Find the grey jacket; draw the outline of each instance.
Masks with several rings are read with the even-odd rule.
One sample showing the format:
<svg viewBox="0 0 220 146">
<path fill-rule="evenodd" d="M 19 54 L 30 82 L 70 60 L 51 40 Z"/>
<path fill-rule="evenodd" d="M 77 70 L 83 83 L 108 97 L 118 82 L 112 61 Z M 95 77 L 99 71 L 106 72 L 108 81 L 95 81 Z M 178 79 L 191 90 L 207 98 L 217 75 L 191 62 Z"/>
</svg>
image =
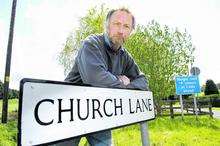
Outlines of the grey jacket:
<svg viewBox="0 0 220 146">
<path fill-rule="evenodd" d="M 102 87 L 123 88 L 133 89 L 148 90 L 148 84 L 146 79 L 144 75 L 140 73 L 138 66 L 136 64 L 130 55 L 125 49 L 121 47 L 116 53 L 111 49 L 109 40 L 107 34 L 101 34 L 99 35 L 92 35 L 88 37 L 83 42 L 82 47 L 79 51 L 72 69 L 64 81 L 69 81 L 78 84 L 88 84 L 92 86 Z M 122 83 L 121 83 L 117 77 L 120 75 L 125 75 L 131 80 L 130 84 L 126 86 Z"/>
</svg>

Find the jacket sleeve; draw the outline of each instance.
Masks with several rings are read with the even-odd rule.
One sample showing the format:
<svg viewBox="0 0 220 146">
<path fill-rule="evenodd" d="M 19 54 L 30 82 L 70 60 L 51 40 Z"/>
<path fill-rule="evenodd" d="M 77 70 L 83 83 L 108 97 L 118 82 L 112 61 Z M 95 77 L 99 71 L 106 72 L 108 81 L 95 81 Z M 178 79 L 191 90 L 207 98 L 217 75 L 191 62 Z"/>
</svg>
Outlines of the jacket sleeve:
<svg viewBox="0 0 220 146">
<path fill-rule="evenodd" d="M 127 54 L 127 57 L 126 62 L 127 62 L 125 70 L 125 74 L 131 81 L 131 83 L 130 84 L 126 86 L 126 88 L 133 89 L 145 90 L 149 91 L 148 81 L 147 80 L 144 74 L 140 72 L 140 71 L 137 65 L 133 59 L 130 55 L 131 54 Z"/>
<path fill-rule="evenodd" d="M 126 86 L 121 83 L 117 77 L 108 71 L 108 68 L 103 56 L 103 55 L 97 45 L 89 42 L 85 41 L 82 48 L 79 52 L 77 59 L 78 67 L 80 75 L 84 84 L 88 84 L 93 86 L 106 87 L 126 88 Z"/>
</svg>

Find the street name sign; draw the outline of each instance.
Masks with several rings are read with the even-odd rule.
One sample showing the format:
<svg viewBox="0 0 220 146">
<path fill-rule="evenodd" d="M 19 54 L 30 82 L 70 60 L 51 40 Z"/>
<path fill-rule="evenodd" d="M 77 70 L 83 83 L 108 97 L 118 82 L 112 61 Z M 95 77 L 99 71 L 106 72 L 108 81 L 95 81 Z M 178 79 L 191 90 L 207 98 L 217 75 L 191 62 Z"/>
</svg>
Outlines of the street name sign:
<svg viewBox="0 0 220 146">
<path fill-rule="evenodd" d="M 87 134 L 120 127 L 132 124 L 154 119 L 155 117 L 152 92 L 147 91 L 120 89 L 104 88 L 84 86 L 80 86 L 67 82 L 63 82 L 32 79 L 23 79 L 20 84 L 19 113 L 18 130 L 19 128 L 18 139 L 18 145 L 26 146 L 27 145 L 35 145 L 50 144 L 79 136 L 83 136 Z"/>
<path fill-rule="evenodd" d="M 176 88 L 176 94 L 179 95 L 183 95 L 192 94 L 199 93 L 201 92 L 198 76 L 177 76 L 175 80 Z"/>
</svg>

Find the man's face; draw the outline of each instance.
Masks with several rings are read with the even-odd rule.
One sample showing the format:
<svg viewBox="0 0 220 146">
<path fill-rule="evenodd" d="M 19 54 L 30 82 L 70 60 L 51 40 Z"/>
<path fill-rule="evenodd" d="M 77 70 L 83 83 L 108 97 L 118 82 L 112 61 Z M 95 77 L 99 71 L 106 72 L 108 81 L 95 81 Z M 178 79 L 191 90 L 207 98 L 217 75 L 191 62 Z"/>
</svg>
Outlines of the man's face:
<svg viewBox="0 0 220 146">
<path fill-rule="evenodd" d="M 113 44 L 117 46 L 121 46 L 129 36 L 132 30 L 132 15 L 124 11 L 117 11 L 113 13 L 109 21 L 109 23 L 107 27 L 107 32 L 109 36 L 109 37 L 113 43 Z"/>
</svg>

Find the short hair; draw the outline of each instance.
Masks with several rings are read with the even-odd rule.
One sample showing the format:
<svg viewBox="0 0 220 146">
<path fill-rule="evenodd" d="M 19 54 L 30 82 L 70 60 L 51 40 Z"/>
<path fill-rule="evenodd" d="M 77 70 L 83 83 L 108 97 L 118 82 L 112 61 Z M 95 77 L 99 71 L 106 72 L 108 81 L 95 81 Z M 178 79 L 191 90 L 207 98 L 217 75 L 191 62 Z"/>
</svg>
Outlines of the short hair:
<svg viewBox="0 0 220 146">
<path fill-rule="evenodd" d="M 136 28 L 135 27 L 135 19 L 132 13 L 126 8 L 121 8 L 117 9 L 113 9 L 109 11 L 106 17 L 105 23 L 107 24 L 105 25 L 109 25 L 109 21 L 114 12 L 119 11 L 123 11 L 129 13 L 127 14 L 131 14 L 132 18 L 132 29 Z"/>
</svg>

